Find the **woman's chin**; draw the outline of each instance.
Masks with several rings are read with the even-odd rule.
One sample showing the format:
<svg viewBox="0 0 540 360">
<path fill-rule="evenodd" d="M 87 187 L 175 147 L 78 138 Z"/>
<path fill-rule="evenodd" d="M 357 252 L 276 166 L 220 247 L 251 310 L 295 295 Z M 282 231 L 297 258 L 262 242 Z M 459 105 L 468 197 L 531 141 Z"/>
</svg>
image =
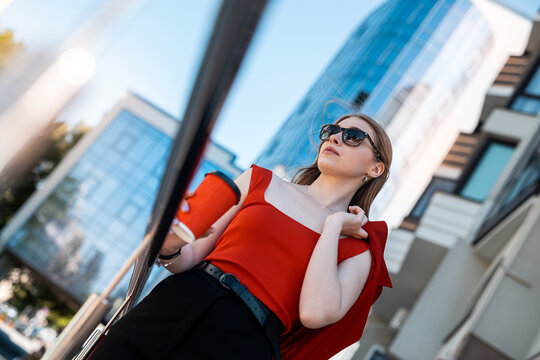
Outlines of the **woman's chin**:
<svg viewBox="0 0 540 360">
<path fill-rule="evenodd" d="M 320 157 L 317 164 L 319 170 L 323 175 L 327 176 L 349 178 L 353 177 L 357 177 L 361 178 L 366 172 L 361 165 L 357 166 L 350 164 L 344 164 L 335 159 L 329 159 L 322 157 Z"/>
<path fill-rule="evenodd" d="M 338 162 L 332 159 L 329 159 L 325 157 L 321 157 L 323 158 L 319 158 L 318 165 L 319 171 L 324 174 L 326 175 L 330 175 L 334 174 L 339 171 L 339 166 Z"/>
</svg>

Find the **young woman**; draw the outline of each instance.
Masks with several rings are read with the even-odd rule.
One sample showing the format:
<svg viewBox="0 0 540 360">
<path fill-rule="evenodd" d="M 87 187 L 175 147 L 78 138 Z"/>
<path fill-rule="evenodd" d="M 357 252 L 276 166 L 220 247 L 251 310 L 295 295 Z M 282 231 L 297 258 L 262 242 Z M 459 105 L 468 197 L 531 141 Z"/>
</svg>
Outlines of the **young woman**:
<svg viewBox="0 0 540 360">
<path fill-rule="evenodd" d="M 235 180 L 241 192 L 241 200 L 219 219 L 206 234 L 193 243 L 187 245 L 174 235 L 169 235 L 160 252 L 162 261 L 173 274 L 157 285 L 149 295 L 113 326 L 91 359 L 272 359 L 327 359 L 361 337 L 370 307 L 380 294 L 383 286 L 392 286 L 382 257 L 388 229 L 383 221 L 368 221 L 370 205 L 386 181 L 392 159 L 391 143 L 385 131 L 372 119 L 362 114 L 349 114 L 321 128 L 319 152 L 313 164 L 299 170 L 289 183 L 272 174 L 269 170 L 253 165 Z"/>
</svg>

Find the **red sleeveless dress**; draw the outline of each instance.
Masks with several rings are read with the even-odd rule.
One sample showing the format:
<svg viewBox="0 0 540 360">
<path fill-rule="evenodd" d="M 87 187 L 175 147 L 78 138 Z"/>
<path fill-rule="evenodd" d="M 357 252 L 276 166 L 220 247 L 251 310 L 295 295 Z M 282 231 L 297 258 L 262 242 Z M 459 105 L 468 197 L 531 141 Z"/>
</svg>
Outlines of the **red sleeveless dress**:
<svg viewBox="0 0 540 360">
<path fill-rule="evenodd" d="M 363 227 L 369 234 L 368 239 L 344 238 L 339 240 L 337 263 L 363 252 L 371 247 L 372 268 L 366 284 L 357 302 L 344 318 L 336 323 L 320 329 L 312 330 L 303 327 L 299 320 L 299 299 L 304 276 L 312 253 L 320 234 L 289 217 L 265 200 L 264 194 L 272 178 L 271 171 L 253 164 L 249 190 L 243 205 L 216 243 L 216 248 L 205 258 L 224 271 L 234 273 L 245 286 L 273 312 L 282 322 L 285 329 L 280 339 L 280 348 L 284 359 L 326 359 L 360 338 L 371 305 L 379 295 L 383 286 L 392 286 L 382 256 L 387 233 L 386 223 L 382 221 L 369 222 Z M 339 324 L 345 324 L 350 314 L 354 319 L 353 328 L 339 329 Z M 324 337 L 324 345 L 316 338 L 330 331 L 331 335 L 337 331 L 337 336 Z M 359 303 L 364 303 L 360 314 L 354 310 Z M 369 301 L 361 300 L 367 297 Z"/>
</svg>

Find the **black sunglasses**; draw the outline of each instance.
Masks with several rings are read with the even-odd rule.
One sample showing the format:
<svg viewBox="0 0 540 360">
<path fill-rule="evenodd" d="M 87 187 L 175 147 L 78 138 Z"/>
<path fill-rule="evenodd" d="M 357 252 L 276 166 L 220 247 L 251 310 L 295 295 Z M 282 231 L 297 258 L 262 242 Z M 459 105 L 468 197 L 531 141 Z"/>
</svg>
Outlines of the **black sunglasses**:
<svg viewBox="0 0 540 360">
<path fill-rule="evenodd" d="M 322 141 L 328 141 L 332 135 L 342 132 L 342 139 L 345 144 L 349 146 L 355 147 L 359 146 L 362 142 L 364 138 L 367 138 L 371 145 L 379 161 L 383 162 L 382 158 L 375 144 L 369 135 L 369 134 L 359 129 L 353 128 L 343 128 L 338 125 L 334 124 L 326 124 L 322 126 L 319 137 Z"/>
</svg>

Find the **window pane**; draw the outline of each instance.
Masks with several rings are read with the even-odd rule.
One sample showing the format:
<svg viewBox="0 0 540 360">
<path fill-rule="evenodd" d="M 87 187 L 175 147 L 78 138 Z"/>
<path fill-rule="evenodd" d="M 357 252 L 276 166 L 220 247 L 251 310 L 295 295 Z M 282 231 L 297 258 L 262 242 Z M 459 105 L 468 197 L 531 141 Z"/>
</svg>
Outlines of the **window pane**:
<svg viewBox="0 0 540 360">
<path fill-rule="evenodd" d="M 540 148 L 537 148 L 536 153 L 535 151 L 529 160 L 528 159 L 528 164 L 524 171 L 514 175 L 514 181 L 510 185 L 510 187 L 507 192 L 502 201 L 502 207 L 508 204 L 517 197 L 522 194 L 525 190 L 530 188 L 533 184 L 537 183 L 540 176 Z"/>
<path fill-rule="evenodd" d="M 526 89 L 526 93 L 540 96 L 540 69 L 536 71 L 536 72 L 532 79 L 530 81 Z"/>
<path fill-rule="evenodd" d="M 540 110 L 540 100 L 535 99 L 524 96 L 518 96 L 511 106 L 513 110 L 515 110 L 529 114 L 531 114 L 536 115 Z"/>
<path fill-rule="evenodd" d="M 411 212 L 410 216 L 416 218 L 420 218 L 423 214 L 429 203 L 435 191 L 442 191 L 447 193 L 451 193 L 455 190 L 456 182 L 452 180 L 440 178 L 433 178 L 431 182 L 423 193 L 420 198 Z"/>
<path fill-rule="evenodd" d="M 495 142 L 492 142 L 488 147 L 478 165 L 461 191 L 461 195 L 468 198 L 479 201 L 483 201 L 487 195 L 488 195 L 500 174 L 508 162 L 514 150 L 515 149 L 511 146 Z"/>
</svg>

